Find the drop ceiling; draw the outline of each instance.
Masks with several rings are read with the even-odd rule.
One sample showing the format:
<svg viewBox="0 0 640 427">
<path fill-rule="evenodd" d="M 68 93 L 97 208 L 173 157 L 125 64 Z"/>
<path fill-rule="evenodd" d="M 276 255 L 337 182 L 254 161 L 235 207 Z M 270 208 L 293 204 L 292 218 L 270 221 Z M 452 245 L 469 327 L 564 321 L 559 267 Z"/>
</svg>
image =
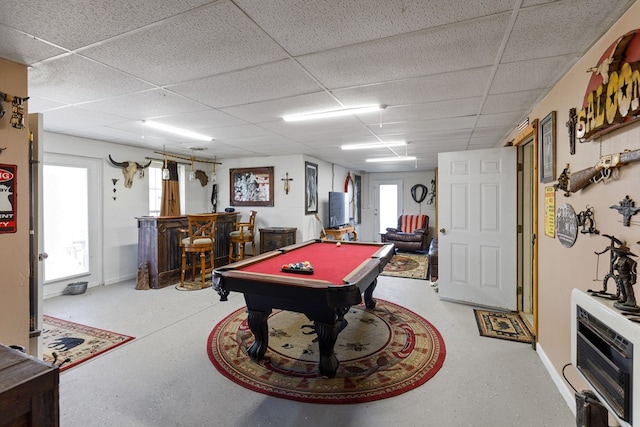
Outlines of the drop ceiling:
<svg viewBox="0 0 640 427">
<path fill-rule="evenodd" d="M 635 2 L 627 0 L 478 0 L 468 1 L 446 0 L 173 0 L 47 1 L 25 0 L 0 2 L 0 57 L 28 65 L 28 111 L 42 113 L 46 131 L 185 155 L 193 155 L 193 148 L 204 148 L 196 156 L 221 159 L 304 154 L 360 172 L 399 172 L 433 170 L 437 165 L 437 153 L 495 147 L 527 116 L 529 112 L 596 40 Z M 386 105 L 380 112 L 306 122 L 284 122 L 281 116 L 371 104 Z M 211 136 L 212 142 L 192 141 L 143 127 L 142 120 L 154 120 Z M 407 148 L 342 151 L 340 145 L 408 140 Z M 364 158 L 397 155 L 417 156 L 416 162 L 366 163 Z"/>
</svg>

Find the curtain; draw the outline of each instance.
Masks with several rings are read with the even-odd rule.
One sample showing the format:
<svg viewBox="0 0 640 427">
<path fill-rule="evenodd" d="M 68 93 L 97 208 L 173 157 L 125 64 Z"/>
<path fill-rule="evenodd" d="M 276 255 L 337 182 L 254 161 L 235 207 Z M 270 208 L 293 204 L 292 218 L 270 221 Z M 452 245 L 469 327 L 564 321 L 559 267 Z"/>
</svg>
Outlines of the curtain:
<svg viewBox="0 0 640 427">
<path fill-rule="evenodd" d="M 170 173 L 170 179 L 162 181 L 162 201 L 161 205 L 160 216 L 180 216 L 180 200 L 178 176 L 178 169 L 177 162 L 173 161 L 167 161 L 167 167 Z"/>
</svg>

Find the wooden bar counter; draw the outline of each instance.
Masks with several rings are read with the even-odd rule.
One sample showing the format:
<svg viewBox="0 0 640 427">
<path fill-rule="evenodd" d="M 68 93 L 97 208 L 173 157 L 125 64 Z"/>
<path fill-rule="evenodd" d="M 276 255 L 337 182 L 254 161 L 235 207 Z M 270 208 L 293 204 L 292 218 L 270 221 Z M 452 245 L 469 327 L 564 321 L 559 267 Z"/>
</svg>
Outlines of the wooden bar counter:
<svg viewBox="0 0 640 427">
<path fill-rule="evenodd" d="M 148 216 L 136 218 L 138 222 L 138 265 L 140 269 L 143 265 L 147 266 L 148 272 L 149 288 L 156 289 L 162 288 L 179 282 L 181 265 L 180 234 L 179 230 L 187 227 L 187 215 L 182 216 L 174 216 L 154 217 Z M 237 220 L 238 212 L 231 213 L 217 213 L 217 230 L 215 238 L 214 263 L 215 268 L 228 264 L 229 234 L 233 229 L 233 223 Z M 138 283 L 137 288 L 144 289 L 144 284 Z"/>
</svg>

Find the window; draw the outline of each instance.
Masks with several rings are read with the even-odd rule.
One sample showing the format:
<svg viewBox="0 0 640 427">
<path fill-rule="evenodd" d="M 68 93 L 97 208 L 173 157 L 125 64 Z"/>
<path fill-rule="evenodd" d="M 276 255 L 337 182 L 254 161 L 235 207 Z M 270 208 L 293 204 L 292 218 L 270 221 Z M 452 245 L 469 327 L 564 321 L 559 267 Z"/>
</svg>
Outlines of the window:
<svg viewBox="0 0 640 427">
<path fill-rule="evenodd" d="M 162 163 L 157 163 L 153 162 L 148 169 L 149 179 L 149 216 L 159 216 L 162 202 Z M 185 182 L 186 170 L 185 165 L 178 164 L 178 176 L 180 191 L 180 209 L 182 213 L 186 212 L 185 205 L 186 193 Z"/>
<path fill-rule="evenodd" d="M 162 199 L 162 167 L 157 165 L 153 164 L 148 168 L 149 178 L 149 216 L 159 216 L 161 207 Z"/>
</svg>

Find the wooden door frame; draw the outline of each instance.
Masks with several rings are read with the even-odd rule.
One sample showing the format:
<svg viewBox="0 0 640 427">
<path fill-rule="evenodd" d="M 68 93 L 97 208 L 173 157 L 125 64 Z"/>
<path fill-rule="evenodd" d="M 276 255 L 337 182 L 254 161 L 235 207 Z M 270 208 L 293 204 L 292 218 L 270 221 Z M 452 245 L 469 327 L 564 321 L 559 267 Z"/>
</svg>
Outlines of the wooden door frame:
<svg viewBox="0 0 640 427">
<path fill-rule="evenodd" d="M 512 144 L 515 148 L 531 138 L 533 145 L 533 191 L 534 195 L 532 205 L 532 227 L 535 233 L 533 249 L 533 258 L 532 262 L 533 270 L 532 274 L 533 312 L 533 327 L 537 342 L 538 328 L 538 243 L 539 239 L 538 224 L 538 149 L 538 119 L 535 119 L 514 138 Z"/>
</svg>

